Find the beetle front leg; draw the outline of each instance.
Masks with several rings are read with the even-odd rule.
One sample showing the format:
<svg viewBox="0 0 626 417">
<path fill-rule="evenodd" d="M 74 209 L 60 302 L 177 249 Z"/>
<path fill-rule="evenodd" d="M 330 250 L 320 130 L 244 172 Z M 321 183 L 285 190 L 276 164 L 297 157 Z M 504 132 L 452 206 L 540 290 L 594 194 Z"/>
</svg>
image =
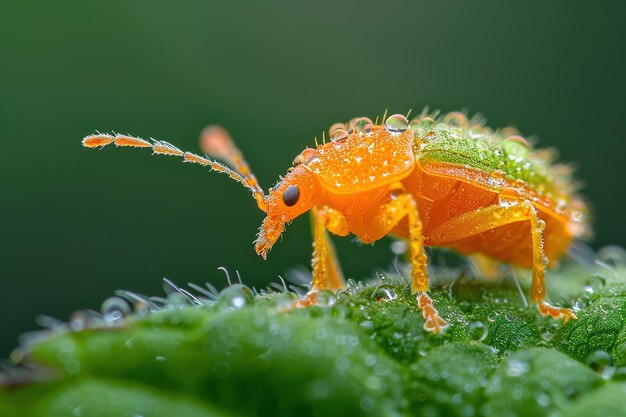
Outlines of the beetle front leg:
<svg viewBox="0 0 626 417">
<path fill-rule="evenodd" d="M 345 217 L 338 211 L 329 207 L 313 208 L 311 212 L 312 219 L 313 245 L 312 265 L 313 273 L 312 290 L 330 290 L 335 291 L 345 286 L 342 272 L 335 251 L 334 246 L 326 230 L 328 230 L 337 235 L 345 236 L 350 232 Z"/>
<path fill-rule="evenodd" d="M 417 204 L 412 195 L 404 191 L 401 184 L 396 184 L 392 189 L 389 201 L 380 207 L 377 213 L 368 226 L 368 240 L 375 241 L 388 234 L 404 217 L 408 217 L 410 255 L 412 267 L 411 294 L 417 294 L 418 306 L 422 313 L 425 320 L 424 328 L 428 331 L 439 333 L 447 326 L 447 322 L 440 317 L 432 302 L 431 298 L 427 295 L 429 288 L 427 266 L 427 259 L 424 249 L 422 225 L 419 215 Z"/>
<path fill-rule="evenodd" d="M 328 234 L 327 230 L 337 235 L 344 236 L 349 233 L 349 228 L 345 217 L 338 211 L 329 207 L 314 207 L 311 211 L 311 217 L 313 240 L 312 269 L 312 285 L 310 291 L 300 300 L 296 302 L 296 307 L 303 307 L 314 305 L 317 301 L 317 292 L 321 290 L 328 290 L 335 291 L 345 286 L 343 274 L 335 252 L 334 246 Z"/>
</svg>

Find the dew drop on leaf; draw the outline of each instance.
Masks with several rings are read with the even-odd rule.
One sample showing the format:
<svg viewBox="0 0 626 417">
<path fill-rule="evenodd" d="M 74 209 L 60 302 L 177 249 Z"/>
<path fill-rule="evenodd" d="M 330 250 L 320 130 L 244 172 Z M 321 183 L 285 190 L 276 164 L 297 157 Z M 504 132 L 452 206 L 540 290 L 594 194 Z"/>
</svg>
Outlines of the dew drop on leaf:
<svg viewBox="0 0 626 417">
<path fill-rule="evenodd" d="M 476 341 L 483 341 L 487 337 L 488 333 L 488 328 L 486 324 L 481 321 L 476 321 L 469 324 L 467 328 L 467 333 L 469 338 Z"/>
<path fill-rule="evenodd" d="M 119 297 L 115 296 L 107 299 L 103 302 L 101 309 L 104 318 L 107 323 L 112 324 L 117 322 L 130 312 L 130 306 L 128 305 L 127 301 Z"/>
<path fill-rule="evenodd" d="M 591 368 L 597 371 L 600 371 L 607 367 L 612 365 L 613 359 L 611 355 L 607 352 L 603 350 L 597 350 L 589 355 L 586 360 L 586 364 Z"/>
</svg>

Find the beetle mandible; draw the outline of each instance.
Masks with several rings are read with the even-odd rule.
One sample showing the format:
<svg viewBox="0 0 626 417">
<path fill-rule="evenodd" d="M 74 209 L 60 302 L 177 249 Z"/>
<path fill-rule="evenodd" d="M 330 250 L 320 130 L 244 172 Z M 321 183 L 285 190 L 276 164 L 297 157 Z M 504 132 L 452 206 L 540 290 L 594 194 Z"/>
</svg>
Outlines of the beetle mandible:
<svg viewBox="0 0 626 417">
<path fill-rule="evenodd" d="M 448 325 L 439 315 L 430 297 L 425 246 L 450 247 L 463 254 L 482 254 L 494 260 L 532 269 L 531 300 L 536 303 L 541 314 L 565 321 L 576 318 L 571 309 L 553 306 L 546 302 L 545 272 L 548 266 L 559 259 L 574 238 L 584 236 L 588 230 L 585 205 L 573 188 L 569 167 L 553 163 L 553 154 L 547 150 L 533 150 L 526 140 L 508 128 L 494 132 L 475 119 L 469 120 L 463 113 L 453 112 L 441 117 L 425 112 L 409 122 L 405 116 L 397 114 L 382 119 L 380 124 L 363 117 L 332 126 L 329 132 L 331 141 L 305 150 L 297 156 L 285 176 L 265 194 L 242 155 L 224 129 L 217 126 L 206 127 L 201 136 L 201 147 L 206 154 L 225 163 L 184 151 L 164 141 L 150 141 L 125 135 L 94 134 L 83 138 L 83 145 L 90 148 L 100 148 L 112 143 L 119 146 L 152 148 L 153 153 L 183 157 L 184 162 L 197 163 L 227 174 L 251 191 L 260 209 L 267 214 L 260 228 L 255 244 L 256 253 L 264 258 L 284 231 L 285 225 L 306 212 L 311 212 L 313 225 L 312 285 L 310 292 L 296 304 L 302 306 L 315 304 L 318 290 L 338 290 L 344 286 L 343 276 L 328 232 L 342 236 L 352 233 L 365 243 L 372 243 L 389 234 L 408 240 L 412 270 L 411 289 L 425 320 L 424 328 L 438 333 Z"/>
</svg>

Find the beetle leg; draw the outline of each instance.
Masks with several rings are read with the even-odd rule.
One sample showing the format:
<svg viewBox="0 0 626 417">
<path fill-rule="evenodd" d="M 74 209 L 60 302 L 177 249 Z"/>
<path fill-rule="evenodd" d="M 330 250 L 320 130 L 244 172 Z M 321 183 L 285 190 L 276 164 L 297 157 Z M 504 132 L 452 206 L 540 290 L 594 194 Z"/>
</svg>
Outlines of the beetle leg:
<svg viewBox="0 0 626 417">
<path fill-rule="evenodd" d="M 345 217 L 340 212 L 329 207 L 322 207 L 311 209 L 313 236 L 313 252 L 312 261 L 313 275 L 312 290 L 336 290 L 342 288 L 344 285 L 343 275 L 335 252 L 334 246 L 327 232 L 327 229 L 335 234 L 343 236 L 347 235 L 349 231 Z"/>
<path fill-rule="evenodd" d="M 533 263 L 531 293 L 531 301 L 537 302 L 540 313 L 545 316 L 549 315 L 554 318 L 563 318 L 565 322 L 576 317 L 571 309 L 552 306 L 544 301 L 547 295 L 545 283 L 545 273 L 548 261 L 544 253 L 544 247 L 541 221 L 538 216 L 536 208 L 528 201 L 523 201 L 517 204 L 504 206 L 500 205 L 494 205 L 470 212 L 449 220 L 439 226 L 431 232 L 429 236 L 432 242 L 436 244 L 451 243 L 512 223 L 523 221 L 529 221 L 531 234 Z"/>
<path fill-rule="evenodd" d="M 437 333 L 447 326 L 447 322 L 440 317 L 433 305 L 432 300 L 427 294 L 429 287 L 428 283 L 427 258 L 424 249 L 422 225 L 418 212 L 417 203 L 411 194 L 405 192 L 399 184 L 397 188 L 391 190 L 391 199 L 381 207 L 368 226 L 368 238 L 374 241 L 388 234 L 404 217 L 408 217 L 410 254 L 412 269 L 412 275 L 411 288 L 412 294 L 417 294 L 418 304 L 425 320 L 424 329 Z"/>
<path fill-rule="evenodd" d="M 320 290 L 328 290 L 335 291 L 344 287 L 344 280 L 342 271 L 336 255 L 334 246 L 328 234 L 327 230 L 338 235 L 345 236 L 350 232 L 345 217 L 338 211 L 329 207 L 314 207 L 311 211 L 312 232 L 313 236 L 312 273 L 313 277 L 311 290 L 301 299 L 294 304 L 298 307 L 303 307 L 314 305 L 317 300 L 317 292 Z"/>
</svg>

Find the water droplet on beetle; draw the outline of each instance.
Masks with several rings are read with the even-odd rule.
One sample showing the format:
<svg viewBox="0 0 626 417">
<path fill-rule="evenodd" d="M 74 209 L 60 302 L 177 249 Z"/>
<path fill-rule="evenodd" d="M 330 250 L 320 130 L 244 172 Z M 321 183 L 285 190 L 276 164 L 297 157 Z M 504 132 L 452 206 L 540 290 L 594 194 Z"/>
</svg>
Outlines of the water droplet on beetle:
<svg viewBox="0 0 626 417">
<path fill-rule="evenodd" d="M 468 119 L 466 115 L 460 112 L 450 112 L 443 118 L 444 122 L 453 127 L 457 127 L 462 128 L 466 127 L 469 123 Z"/>
<path fill-rule="evenodd" d="M 425 116 L 420 118 L 420 124 L 422 128 L 426 128 L 426 129 L 430 128 L 435 125 L 436 122 L 435 119 L 429 116 Z"/>
<path fill-rule="evenodd" d="M 403 132 L 409 129 L 409 125 L 408 120 L 404 115 L 400 114 L 395 114 L 388 117 L 385 122 L 385 129 L 390 132 Z"/>
<path fill-rule="evenodd" d="M 109 298 L 104 301 L 101 307 L 101 311 L 103 315 L 106 322 L 110 324 L 117 322 L 130 312 L 130 307 L 127 301 L 119 297 L 115 296 Z"/>
<path fill-rule="evenodd" d="M 333 133 L 338 129 L 341 129 L 346 130 L 346 125 L 343 123 L 335 123 L 331 125 L 328 130 L 329 137 L 332 137 Z"/>
<path fill-rule="evenodd" d="M 296 166 L 303 163 L 307 163 L 316 157 L 317 153 L 315 149 L 310 148 L 306 148 L 298 155 L 296 157 L 293 162 L 293 165 Z"/>
<path fill-rule="evenodd" d="M 521 136 L 514 135 L 508 137 L 501 142 L 501 147 L 510 157 L 523 159 L 529 155 L 531 147 L 529 143 Z"/>
<path fill-rule="evenodd" d="M 354 128 L 356 132 L 361 133 L 361 132 L 366 133 L 370 133 L 373 128 L 373 124 L 372 120 L 366 117 L 362 117 L 357 119 L 356 118 Z"/>
<path fill-rule="evenodd" d="M 489 178 L 492 180 L 498 181 L 498 182 L 504 179 L 506 175 L 506 174 L 504 171 L 500 170 L 494 170 L 489 173 Z"/>
<path fill-rule="evenodd" d="M 342 128 L 336 128 L 330 135 L 331 140 L 334 142 L 343 140 L 347 138 L 348 136 L 348 131 Z"/>
<path fill-rule="evenodd" d="M 544 230 L 546 226 L 546 222 L 543 220 L 539 219 L 537 222 L 535 229 L 538 232 L 540 232 Z"/>
<path fill-rule="evenodd" d="M 351 118 L 346 124 L 346 130 L 350 133 L 356 132 L 355 131 L 357 118 Z"/>
</svg>

